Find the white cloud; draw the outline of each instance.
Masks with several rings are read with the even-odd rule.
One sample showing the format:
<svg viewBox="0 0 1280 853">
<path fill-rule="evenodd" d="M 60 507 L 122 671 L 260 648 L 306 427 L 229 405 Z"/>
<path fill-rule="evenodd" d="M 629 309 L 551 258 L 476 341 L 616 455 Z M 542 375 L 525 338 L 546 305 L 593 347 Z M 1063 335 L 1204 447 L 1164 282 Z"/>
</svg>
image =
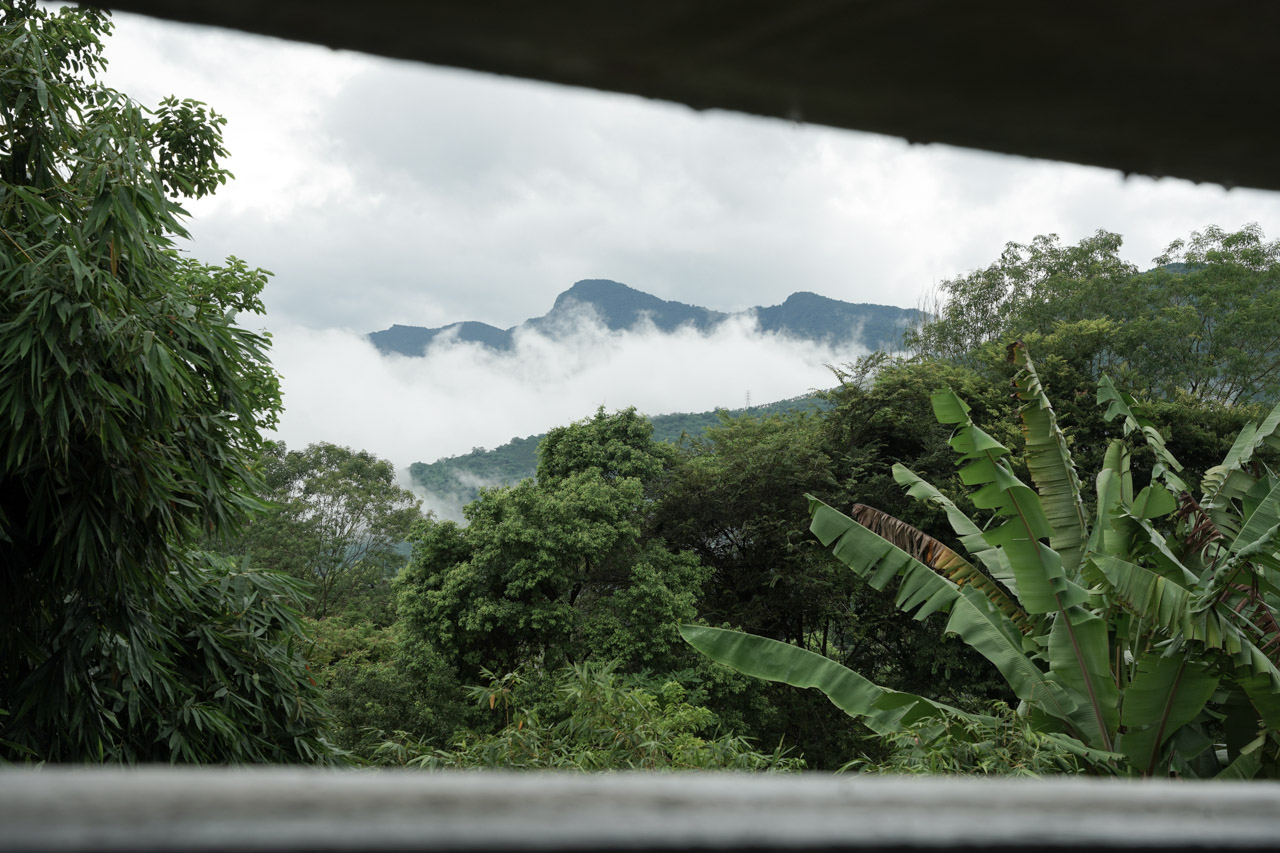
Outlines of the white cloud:
<svg viewBox="0 0 1280 853">
<path fill-rule="evenodd" d="M 287 397 L 281 435 L 292 444 L 327 440 L 372 450 L 401 466 L 496 444 L 592 414 L 595 408 L 634 405 L 650 413 L 711 408 L 792 396 L 828 382 L 823 363 L 852 358 L 757 335 L 734 323 L 707 340 L 688 333 L 657 343 L 652 334 L 609 335 L 585 325 L 565 344 L 527 336 L 510 355 L 450 345 L 423 359 L 384 359 L 359 335 L 397 323 L 430 326 L 475 319 L 506 328 L 543 313 L 577 279 L 606 277 L 666 298 L 727 311 L 778 303 L 802 289 L 845 301 L 914 306 L 939 282 L 995 261 L 1006 243 L 1052 232 L 1073 243 L 1102 228 L 1125 235 L 1127 259 L 1143 267 L 1170 242 L 1212 222 L 1231 229 L 1256 220 L 1272 238 L 1280 235 L 1280 194 L 1132 177 L 1094 168 L 1022 159 L 713 111 L 704 113 L 641 99 L 393 61 L 117 14 L 118 29 L 108 46 L 108 83 L 151 105 L 168 93 L 205 100 L 230 119 L 225 137 L 237 179 L 213 198 L 191 203 L 195 254 L 212 262 L 232 253 L 277 274 L 264 293 Z"/>
<path fill-rule="evenodd" d="M 592 415 L 599 405 L 611 411 L 631 406 L 649 414 L 742 407 L 748 392 L 755 403 L 787 398 L 833 384 L 826 364 L 850 362 L 864 351 L 852 348 L 836 350 L 759 332 L 751 318 L 737 318 L 705 337 L 688 328 L 666 336 L 651 328 L 615 333 L 583 316 L 563 341 L 522 330 L 512 350 L 500 353 L 477 345 L 446 342 L 429 350 L 426 358 L 382 357 L 365 338 L 346 331 L 287 327 L 274 332 L 273 361 L 284 377 L 285 409 L 278 435 L 292 447 L 323 440 L 369 450 L 401 467 L 502 444 Z"/>
<path fill-rule="evenodd" d="M 433 326 L 470 319 L 507 327 L 544 312 L 556 294 L 580 278 L 611 278 L 666 298 L 727 310 L 778 303 L 798 289 L 849 301 L 914 306 L 936 282 L 994 261 L 1005 243 L 1053 232 L 1073 243 L 1102 227 L 1125 235 L 1128 258 L 1142 267 L 1170 241 L 1212 222 L 1231 229 L 1256 220 L 1273 236 L 1280 230 L 1280 194 L 1123 177 L 1107 170 L 1015 158 L 713 111 L 699 113 L 671 104 L 383 59 L 121 15 L 109 50 L 111 83 L 149 102 L 168 92 L 205 99 L 229 117 L 227 139 L 237 180 L 213 199 L 193 204 L 195 252 L 212 261 L 232 252 L 277 273 L 265 296 L 274 323 L 371 331 L 396 323 Z"/>
</svg>

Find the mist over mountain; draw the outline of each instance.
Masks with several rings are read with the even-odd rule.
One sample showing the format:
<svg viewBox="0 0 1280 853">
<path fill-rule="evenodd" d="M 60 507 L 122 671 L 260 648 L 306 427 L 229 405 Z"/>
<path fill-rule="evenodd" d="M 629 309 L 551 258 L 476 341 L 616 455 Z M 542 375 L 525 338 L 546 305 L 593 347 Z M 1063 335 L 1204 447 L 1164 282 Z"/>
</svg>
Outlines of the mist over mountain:
<svg viewBox="0 0 1280 853">
<path fill-rule="evenodd" d="M 424 502 L 424 506 L 444 519 L 463 522 L 462 508 L 477 498 L 480 487 L 499 485 L 513 485 L 536 474 L 538 448 L 546 433 L 513 439 L 492 449 L 474 448 L 470 453 L 441 458 L 431 463 L 415 462 L 409 466 L 402 484 L 414 490 Z M 652 426 L 654 441 L 676 443 L 684 436 L 696 438 L 720 423 L 722 417 L 752 416 L 757 417 L 794 412 L 812 412 L 828 409 L 829 403 L 817 395 L 809 394 L 770 403 L 740 408 L 687 413 L 681 412 L 647 417 Z"/>
<path fill-rule="evenodd" d="M 781 305 L 751 308 L 744 312 L 728 313 L 660 298 L 612 280 L 592 279 L 579 281 L 558 296 L 548 313 L 505 330 L 484 323 L 465 321 L 434 329 L 397 324 L 367 336 L 381 353 L 420 357 L 436 338 L 444 334 L 460 342 L 478 343 L 498 351 L 511 350 L 517 331 L 535 331 L 554 340 L 571 328 L 584 309 L 592 313 L 609 331 L 630 331 L 650 323 L 657 331 L 670 333 L 689 327 L 708 334 L 730 319 L 754 315 L 761 331 L 830 346 L 859 345 L 869 350 L 882 349 L 893 350 L 899 348 L 903 329 L 917 320 L 921 311 L 881 305 L 848 303 L 809 292 L 792 293 Z"/>
</svg>

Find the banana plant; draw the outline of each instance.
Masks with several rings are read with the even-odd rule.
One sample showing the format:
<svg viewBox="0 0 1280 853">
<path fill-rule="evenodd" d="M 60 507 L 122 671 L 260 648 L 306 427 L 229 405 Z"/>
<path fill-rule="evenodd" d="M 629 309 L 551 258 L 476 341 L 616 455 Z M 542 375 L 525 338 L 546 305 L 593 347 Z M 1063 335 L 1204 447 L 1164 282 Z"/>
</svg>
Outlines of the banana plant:
<svg viewBox="0 0 1280 853">
<path fill-rule="evenodd" d="M 995 665 L 1018 698 L 1021 721 L 1092 761 L 1099 772 L 1233 778 L 1280 777 L 1280 516 L 1280 478 L 1258 459 L 1261 448 L 1280 449 L 1280 407 L 1241 432 L 1222 464 L 1207 471 L 1196 498 L 1183 478 L 1182 468 L 1138 403 L 1103 377 L 1097 395 L 1109 421 L 1119 421 L 1124 437 L 1111 441 L 1087 502 L 1067 444 L 1025 345 L 1011 346 L 1029 486 L 1016 477 L 1008 449 L 972 422 L 969 407 L 950 390 L 931 397 L 936 418 L 955 428 L 949 443 L 958 455 L 959 474 L 985 521 L 972 520 L 940 491 L 900 464 L 893 475 L 911 496 L 942 508 L 967 557 L 898 519 L 859 504 L 848 516 L 810 496 L 811 530 L 846 566 L 878 590 L 896 586 L 896 606 L 920 619 L 937 612 L 948 614 L 945 630 L 962 638 Z M 682 636 L 706 656 L 751 676 L 822 690 L 833 703 L 884 736 L 926 723 L 977 717 L 918 696 L 881 688 L 836 662 L 794 645 L 723 629 L 685 624 Z M 1130 441 L 1141 441 L 1156 459 L 1150 483 L 1134 494 Z"/>
</svg>

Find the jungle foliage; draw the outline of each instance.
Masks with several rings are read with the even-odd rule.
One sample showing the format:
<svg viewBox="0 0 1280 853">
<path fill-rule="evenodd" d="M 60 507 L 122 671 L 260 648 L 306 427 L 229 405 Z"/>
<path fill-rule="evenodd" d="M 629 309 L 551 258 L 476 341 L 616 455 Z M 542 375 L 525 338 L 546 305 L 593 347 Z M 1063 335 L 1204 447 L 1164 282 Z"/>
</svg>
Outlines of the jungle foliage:
<svg viewBox="0 0 1280 853">
<path fill-rule="evenodd" d="M 495 733 L 457 732 L 444 750 L 416 740 L 403 731 L 380 745 L 375 753 L 383 763 L 433 768 L 531 769 L 590 771 L 623 770 L 728 770 L 785 772 L 804 769 L 804 762 L 779 749 L 768 755 L 755 751 L 744 737 L 716 732 L 717 718 L 710 709 L 692 703 L 685 687 L 675 680 L 659 681 L 651 677 L 619 674 L 616 662 L 590 662 L 566 667 L 556 674 L 554 697 L 532 708 L 523 695 L 528 683 L 516 672 L 499 677 L 485 670 L 488 683 L 467 690 L 480 707 L 501 718 L 503 727 Z"/>
<path fill-rule="evenodd" d="M 236 312 L 260 312 L 265 273 L 232 258 L 219 267 L 180 258 L 173 244 L 186 235 L 177 198 L 206 196 L 230 176 L 220 165 L 222 119 L 199 102 L 167 99 L 150 111 L 94 80 L 104 66 L 102 38 L 111 29 L 106 13 L 86 8 L 50 9 L 22 1 L 0 3 L 0 243 L 0 518 L 0 761 L 313 761 L 326 759 L 325 717 L 300 656 L 305 634 L 294 610 L 300 590 L 288 578 L 227 565 L 198 552 L 206 534 L 230 531 L 260 504 L 253 466 L 281 409 L 278 381 L 266 357 L 267 339 L 235 324 Z"/>
<path fill-rule="evenodd" d="M 291 451 L 281 442 L 272 442 L 263 447 L 257 470 L 266 485 L 261 495 L 269 504 L 234 537 L 218 543 L 219 551 L 250 557 L 257 566 L 289 574 L 313 585 L 305 613 L 316 619 L 333 613 L 363 610 L 377 623 L 390 624 L 392 611 L 390 581 L 408 560 L 408 550 L 404 545 L 415 522 L 422 517 L 419 500 L 397 484 L 393 464 L 370 453 L 327 443 L 315 443 L 300 451 Z"/>
<path fill-rule="evenodd" d="M 433 463 L 414 462 L 409 467 L 409 476 L 414 486 L 434 496 L 455 499 L 462 505 L 470 503 L 479 496 L 479 489 L 486 485 L 513 485 L 536 475 L 538 460 L 538 448 L 546 434 L 513 439 L 493 449 L 477 448 L 466 454 L 438 459 Z M 756 417 L 822 409 L 824 402 L 818 394 L 799 397 L 741 409 L 686 413 L 672 413 L 649 417 L 654 439 L 660 442 L 679 443 L 685 435 L 695 438 L 720 424 L 720 411 L 735 416 L 747 415 Z"/>
<path fill-rule="evenodd" d="M 897 607 L 919 619 L 936 612 L 948 614 L 947 628 L 996 665 L 1021 703 L 1019 711 L 1032 728 L 1101 772 L 1243 778 L 1280 772 L 1280 668 L 1280 629 L 1274 615 L 1280 593 L 1280 480 L 1261 460 L 1262 451 L 1280 449 L 1280 406 L 1239 434 L 1221 463 L 1206 472 L 1195 499 L 1178 463 L 1138 404 L 1103 377 L 1097 400 L 1154 458 L 1151 481 L 1136 491 L 1129 460 L 1133 450 L 1123 438 L 1110 441 L 1089 507 L 1063 434 L 1025 345 L 1010 348 L 1025 450 L 1022 459 L 1035 490 L 1015 475 L 1006 446 L 974 424 L 969 407 L 951 390 L 932 395 L 936 419 L 954 429 L 949 443 L 983 525 L 974 521 L 947 496 L 900 463 L 893 476 L 912 497 L 941 508 L 969 558 L 922 531 L 869 506 L 855 505 L 851 518 L 811 497 L 812 532 L 854 573 L 878 589 L 894 584 Z M 681 632 L 699 651 L 744 673 L 822 691 L 837 705 L 888 739 L 928 722 L 927 738 L 956 736 L 956 719 L 973 728 L 992 721 L 916 695 L 887 689 L 812 651 L 762 637 L 688 624 Z"/>
<path fill-rule="evenodd" d="M 1102 231 L 1074 246 L 1062 246 L 1056 235 L 1042 236 L 1025 245 L 1010 243 L 997 263 L 939 285 L 942 302 L 934 317 L 907 334 L 907 347 L 916 354 L 971 365 L 992 360 L 987 344 L 1001 348 L 1018 339 L 1030 343 L 1041 358 L 1058 351 L 1082 363 L 1093 382 L 1105 372 L 1131 391 L 1171 399 L 1181 393 L 1198 400 L 1229 404 L 1274 401 L 1280 394 L 1280 241 L 1268 242 L 1256 223 L 1232 233 L 1213 226 L 1171 243 L 1152 269 L 1142 273 L 1120 258 L 1121 235 Z"/>
<path fill-rule="evenodd" d="M 200 102 L 167 99 L 151 111 L 96 82 L 110 19 L 102 12 L 0 0 L 0 708 L 0 761 L 349 762 L 460 767 L 835 769 L 853 762 L 864 771 L 1016 773 L 1071 772 L 1234 777 L 1275 776 L 1280 762 L 1278 557 L 1280 396 L 1280 250 L 1255 227 L 1193 233 L 1142 274 L 1119 258 L 1120 237 L 1102 232 L 1070 248 L 1050 236 L 1011 247 L 993 266 L 943 284 L 946 305 L 910 333 L 911 357 L 877 354 L 835 369 L 835 387 L 785 410 L 647 419 L 632 410 L 597 414 L 518 445 L 523 482 L 477 490 L 460 524 L 425 516 L 384 459 L 327 443 L 295 451 L 263 439 L 282 411 L 266 337 L 237 325 L 236 315 L 260 313 L 267 273 L 234 258 L 213 266 L 180 257 L 185 198 L 205 196 L 226 181 L 221 118 Z"/>
</svg>

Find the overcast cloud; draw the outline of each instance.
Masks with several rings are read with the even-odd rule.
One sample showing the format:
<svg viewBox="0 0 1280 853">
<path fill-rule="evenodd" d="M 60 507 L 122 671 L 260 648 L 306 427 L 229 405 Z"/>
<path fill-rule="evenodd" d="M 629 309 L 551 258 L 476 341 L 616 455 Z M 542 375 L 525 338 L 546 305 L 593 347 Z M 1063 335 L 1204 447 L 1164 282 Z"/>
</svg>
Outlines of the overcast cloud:
<svg viewBox="0 0 1280 853">
<path fill-rule="evenodd" d="M 665 350 L 682 354 L 682 363 L 640 348 L 647 335 L 606 342 L 582 336 L 560 353 L 525 342 L 534 366 L 461 348 L 412 364 L 378 358 L 357 336 L 395 323 L 432 326 L 474 319 L 505 328 L 548 311 L 555 296 L 580 278 L 610 278 L 665 298 L 727 311 L 782 302 L 791 291 L 810 290 L 838 299 L 913 307 L 940 281 L 992 262 L 1006 243 L 1053 231 L 1072 243 L 1102 227 L 1125 235 L 1127 259 L 1144 267 L 1168 242 L 1211 223 L 1232 229 L 1256 220 L 1273 238 L 1280 230 L 1280 194 L 1132 178 L 1093 168 L 1033 161 L 724 113 L 706 112 L 635 98 L 385 60 L 257 37 L 117 15 L 107 82 L 149 105 L 170 93 L 206 101 L 229 118 L 226 139 L 237 180 L 214 197 L 191 204 L 195 254 L 212 262 L 232 253 L 276 273 L 265 296 L 286 392 L 285 437 L 293 444 L 325 439 L 375 449 L 400 465 L 494 444 L 590 413 L 596 404 L 637 405 L 651 413 L 737 404 L 748 387 L 757 401 L 794 395 L 822 382 L 824 354 L 758 344 L 738 326 L 710 346 L 687 340 Z M 748 367 L 732 376 L 717 374 L 721 351 Z M 666 363 L 709 366 L 662 375 Z M 588 343 L 608 354 L 580 361 Z"/>
<path fill-rule="evenodd" d="M 288 396 L 279 434 L 292 446 L 319 439 L 364 448 L 404 465 L 467 453 L 475 447 L 490 448 L 592 415 L 601 406 L 611 411 L 632 405 L 647 414 L 743 407 L 749 394 L 754 403 L 783 399 L 833 384 L 827 364 L 847 364 L 863 352 L 857 348 L 833 349 L 760 333 L 752 318 L 734 318 L 706 337 L 690 329 L 667 335 L 650 328 L 629 332 L 609 332 L 591 316 L 582 316 L 570 333 L 556 340 L 524 330 L 517 332 L 513 349 L 502 353 L 477 345 L 443 341 L 422 358 L 382 357 L 365 338 L 342 330 L 288 326 L 274 334 L 274 363 L 284 377 Z"/>
</svg>

